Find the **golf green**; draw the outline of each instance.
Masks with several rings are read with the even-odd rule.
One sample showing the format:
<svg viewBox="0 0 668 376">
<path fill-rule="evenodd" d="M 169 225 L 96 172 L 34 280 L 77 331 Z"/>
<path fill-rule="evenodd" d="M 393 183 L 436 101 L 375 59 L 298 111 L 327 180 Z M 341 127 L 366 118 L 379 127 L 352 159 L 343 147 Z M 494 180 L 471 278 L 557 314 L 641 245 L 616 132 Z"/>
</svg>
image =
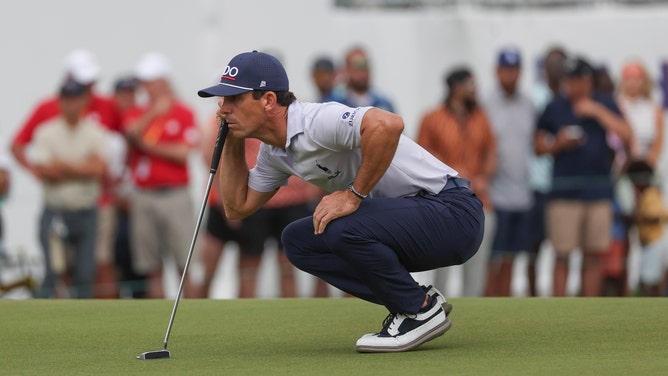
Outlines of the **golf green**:
<svg viewBox="0 0 668 376">
<path fill-rule="evenodd" d="M 424 375 L 543 375 L 547 374 L 564 375 L 660 375 L 668 371 L 668 299 L 632 298 L 505 298 L 453 299 L 452 327 L 449 332 L 411 352 L 390 354 L 357 354 L 353 349 L 356 339 L 364 333 L 377 331 L 387 312 L 382 307 L 351 298 L 332 299 L 210 300 L 182 300 L 179 306 L 169 343 L 172 359 L 136 360 L 136 354 L 161 348 L 173 301 L 167 300 L 54 300 L 0 301 L 0 375 Z"/>
</svg>

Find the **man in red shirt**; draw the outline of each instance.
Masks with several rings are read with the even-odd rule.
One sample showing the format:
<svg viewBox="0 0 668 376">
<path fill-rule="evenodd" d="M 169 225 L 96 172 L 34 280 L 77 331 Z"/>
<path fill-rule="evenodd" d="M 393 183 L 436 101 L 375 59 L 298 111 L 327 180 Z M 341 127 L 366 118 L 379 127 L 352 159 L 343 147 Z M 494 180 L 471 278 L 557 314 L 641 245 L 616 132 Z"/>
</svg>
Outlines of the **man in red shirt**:
<svg viewBox="0 0 668 376">
<path fill-rule="evenodd" d="M 168 60 L 161 54 L 149 53 L 140 60 L 135 73 L 148 97 L 148 105 L 130 110 L 124 121 L 124 130 L 130 146 L 129 165 L 135 188 L 131 199 L 130 218 L 131 250 L 135 272 L 148 277 L 147 298 L 160 298 L 164 296 L 162 283 L 163 257 L 172 256 L 181 271 L 184 267 L 195 223 L 193 207 L 189 191 L 188 155 L 197 144 L 199 136 L 193 111 L 175 97 L 168 79 L 170 69 Z"/>
</svg>

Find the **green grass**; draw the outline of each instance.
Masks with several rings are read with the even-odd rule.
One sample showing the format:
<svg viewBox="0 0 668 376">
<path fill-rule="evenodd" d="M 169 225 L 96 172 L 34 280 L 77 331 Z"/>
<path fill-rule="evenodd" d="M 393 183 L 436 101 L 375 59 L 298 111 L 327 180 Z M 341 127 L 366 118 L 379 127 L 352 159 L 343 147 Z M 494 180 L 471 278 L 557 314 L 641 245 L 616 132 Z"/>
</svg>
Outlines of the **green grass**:
<svg viewBox="0 0 668 376">
<path fill-rule="evenodd" d="M 488 299 L 453 299 L 452 329 L 443 336 L 411 352 L 391 354 L 357 354 L 353 349 L 356 339 L 364 333 L 378 330 L 386 313 L 384 308 L 355 299 L 200 300 L 182 300 L 168 344 L 173 358 L 158 360 L 136 360 L 135 356 L 145 351 L 160 349 L 173 301 L 165 300 L 76 301 L 64 300 L 0 301 L 0 375 L 385 375 L 575 375 L 661 375 L 668 369 L 668 299 L 628 298 Z"/>
</svg>

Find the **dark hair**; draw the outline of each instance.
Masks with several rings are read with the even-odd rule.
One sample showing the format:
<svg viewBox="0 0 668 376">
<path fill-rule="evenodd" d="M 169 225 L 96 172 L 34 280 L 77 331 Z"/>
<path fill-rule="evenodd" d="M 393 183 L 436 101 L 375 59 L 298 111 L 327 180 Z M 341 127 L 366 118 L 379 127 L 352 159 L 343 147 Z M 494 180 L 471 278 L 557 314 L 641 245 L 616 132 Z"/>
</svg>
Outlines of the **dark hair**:
<svg viewBox="0 0 668 376">
<path fill-rule="evenodd" d="M 471 72 L 468 68 L 460 67 L 462 68 L 457 68 L 449 72 L 445 77 L 444 81 L 449 91 L 452 91 L 455 86 L 467 80 L 473 76 Z"/>
<path fill-rule="evenodd" d="M 279 105 L 287 107 L 295 101 L 296 101 L 296 96 L 290 91 L 280 91 L 274 92 L 277 97 L 277 102 Z M 252 95 L 253 99 L 257 100 L 261 98 L 264 94 L 269 91 L 263 90 L 253 90 Z"/>
<path fill-rule="evenodd" d="M 447 106 L 450 101 L 451 101 L 454 87 L 473 77 L 471 71 L 466 67 L 461 66 L 453 69 L 447 72 L 444 77 L 444 83 L 447 88 L 444 102 Z"/>
<path fill-rule="evenodd" d="M 566 58 L 567 56 L 565 49 L 561 46 L 557 45 L 553 46 L 552 46 L 546 51 L 545 55 L 545 59 L 546 58 L 551 55 L 557 55 L 561 57 L 562 58 Z"/>
</svg>

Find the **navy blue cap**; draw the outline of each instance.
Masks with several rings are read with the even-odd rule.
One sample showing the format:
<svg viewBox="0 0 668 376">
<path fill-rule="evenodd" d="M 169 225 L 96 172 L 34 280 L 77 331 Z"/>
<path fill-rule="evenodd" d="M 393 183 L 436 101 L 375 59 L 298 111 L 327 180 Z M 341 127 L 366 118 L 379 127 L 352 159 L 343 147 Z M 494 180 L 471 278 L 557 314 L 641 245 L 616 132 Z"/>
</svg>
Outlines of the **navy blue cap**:
<svg viewBox="0 0 668 376">
<path fill-rule="evenodd" d="M 210 97 L 215 96 L 220 97 L 236 95 L 253 90 L 272 91 L 276 92 L 289 90 L 289 81 L 285 70 L 279 60 L 268 54 L 255 51 L 240 54 L 234 57 L 225 68 L 221 77 L 219 84 L 198 91 L 199 97 Z"/>
<path fill-rule="evenodd" d="M 124 77 L 120 77 L 115 81 L 114 86 L 114 91 L 116 92 L 126 90 L 132 90 L 136 89 L 139 83 L 137 79 L 133 76 L 122 76 Z"/>
<path fill-rule="evenodd" d="M 81 96 L 86 92 L 87 86 L 68 77 L 61 85 L 59 91 L 60 96 L 67 97 Z"/>
<path fill-rule="evenodd" d="M 520 53 L 518 49 L 512 47 L 508 47 L 501 50 L 498 55 L 497 64 L 498 67 L 517 67 L 521 66 L 521 57 Z"/>
<path fill-rule="evenodd" d="M 566 77 L 578 77 L 589 76 L 593 74 L 594 70 L 593 66 L 586 60 L 582 57 L 568 58 L 564 63 L 564 73 Z"/>
</svg>

